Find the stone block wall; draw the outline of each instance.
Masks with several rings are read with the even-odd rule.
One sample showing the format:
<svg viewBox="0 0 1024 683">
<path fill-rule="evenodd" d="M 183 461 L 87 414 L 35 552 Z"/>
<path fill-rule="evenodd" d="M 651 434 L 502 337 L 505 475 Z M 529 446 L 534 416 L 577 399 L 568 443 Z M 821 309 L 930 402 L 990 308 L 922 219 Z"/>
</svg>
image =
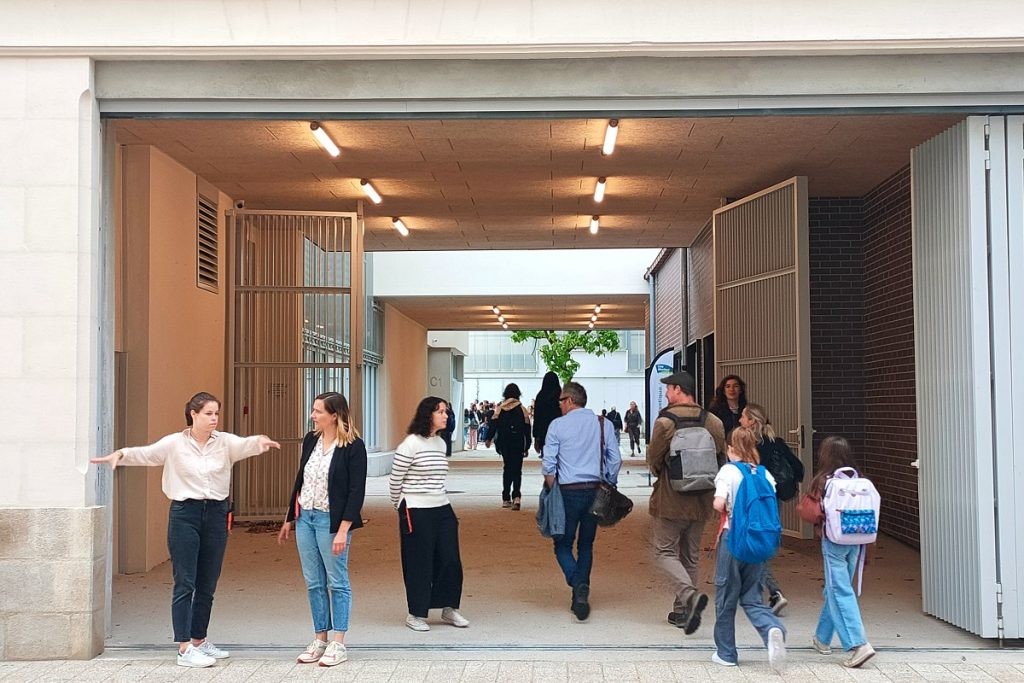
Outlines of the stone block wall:
<svg viewBox="0 0 1024 683">
<path fill-rule="evenodd" d="M 0 617 L 0 660 L 23 660 L 48 658 L 73 659 L 89 659 L 102 652 L 105 629 L 107 538 L 107 514 L 103 506 L 80 508 L 3 508 L 0 518 Z"/>
</svg>

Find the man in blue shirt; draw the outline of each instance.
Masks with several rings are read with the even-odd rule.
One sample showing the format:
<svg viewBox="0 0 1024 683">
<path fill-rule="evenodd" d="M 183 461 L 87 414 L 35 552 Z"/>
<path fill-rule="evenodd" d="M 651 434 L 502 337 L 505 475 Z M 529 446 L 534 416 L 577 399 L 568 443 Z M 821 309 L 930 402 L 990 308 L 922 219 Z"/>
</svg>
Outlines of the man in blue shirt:
<svg viewBox="0 0 1024 683">
<path fill-rule="evenodd" d="M 571 610 L 580 621 L 590 616 L 589 588 L 597 521 L 589 512 L 601 479 L 615 486 L 621 463 L 621 457 L 611 421 L 600 419 L 586 407 L 587 395 L 583 385 L 569 381 L 562 390 L 558 401 L 563 416 L 552 421 L 548 430 L 543 450 L 543 471 L 546 486 L 559 485 L 565 510 L 565 535 L 554 538 L 554 553 L 568 585 L 572 588 Z M 573 554 L 574 541 L 577 555 Z"/>
</svg>

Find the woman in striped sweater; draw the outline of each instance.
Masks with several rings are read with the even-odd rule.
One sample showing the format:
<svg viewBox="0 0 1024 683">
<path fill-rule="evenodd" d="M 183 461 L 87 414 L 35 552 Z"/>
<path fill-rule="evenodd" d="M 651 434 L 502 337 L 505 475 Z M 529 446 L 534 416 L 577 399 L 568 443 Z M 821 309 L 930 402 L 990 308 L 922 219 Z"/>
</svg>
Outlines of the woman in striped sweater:
<svg viewBox="0 0 1024 683">
<path fill-rule="evenodd" d="M 427 397 L 421 401 L 407 431 L 408 435 L 396 450 L 390 476 L 390 499 L 398 512 L 402 566 L 408 606 L 407 626 L 416 631 L 429 631 L 427 620 L 429 608 L 442 608 L 441 620 L 456 627 L 467 627 L 470 622 L 459 613 L 463 579 L 458 537 L 458 521 L 447 496 L 446 483 L 448 468 L 444 442 L 439 434 L 447 424 L 447 403 L 438 397 Z"/>
</svg>

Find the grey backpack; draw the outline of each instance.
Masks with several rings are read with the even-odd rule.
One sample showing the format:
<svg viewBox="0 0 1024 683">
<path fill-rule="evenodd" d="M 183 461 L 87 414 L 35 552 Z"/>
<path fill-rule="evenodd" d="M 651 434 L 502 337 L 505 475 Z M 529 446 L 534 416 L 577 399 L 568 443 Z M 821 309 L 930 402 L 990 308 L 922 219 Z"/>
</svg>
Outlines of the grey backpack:
<svg viewBox="0 0 1024 683">
<path fill-rule="evenodd" d="M 667 408 L 659 412 L 659 417 L 665 417 L 673 421 L 676 429 L 670 444 L 668 458 L 668 476 L 671 487 L 674 491 L 686 494 L 701 494 L 715 489 L 714 480 L 719 470 L 716 445 L 712 436 L 705 426 L 707 412 L 702 410 L 696 418 L 684 418 L 671 413 Z"/>
</svg>

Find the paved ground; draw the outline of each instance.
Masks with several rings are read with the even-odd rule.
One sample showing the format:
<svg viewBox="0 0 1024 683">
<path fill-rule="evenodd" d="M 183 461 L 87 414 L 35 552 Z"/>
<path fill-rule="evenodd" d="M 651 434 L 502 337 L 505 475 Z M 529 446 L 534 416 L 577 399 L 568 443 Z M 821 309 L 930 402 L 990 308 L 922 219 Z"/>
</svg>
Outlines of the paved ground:
<svg viewBox="0 0 1024 683">
<path fill-rule="evenodd" d="M 271 529 L 239 526 L 233 533 L 211 623 L 211 640 L 232 651 L 232 658 L 207 671 L 175 667 L 169 633 L 170 570 L 167 562 L 144 575 L 114 577 L 113 625 L 104 655 L 90 662 L 0 662 L 1 681 L 328 680 L 385 681 L 581 681 L 761 680 L 772 677 L 756 634 L 741 615 L 737 625 L 741 667 L 726 670 L 710 663 L 713 606 L 698 633 L 688 637 L 664 621 L 671 601 L 664 580 L 654 567 L 647 549 L 647 479 L 643 469 L 633 465 L 622 476 L 623 489 L 638 504 L 634 513 L 616 528 L 599 532 L 593 580 L 593 616 L 578 624 L 568 612 L 568 590 L 560 579 L 548 542 L 537 534 L 533 518 L 540 479 L 536 456 L 529 461 L 524 484 L 524 511 L 501 510 L 496 455 L 477 451 L 454 463 L 449 483 L 460 526 L 465 582 L 463 612 L 473 622 L 467 630 L 438 624 L 428 633 L 415 633 L 404 627 L 405 608 L 393 515 L 386 498 L 386 479 L 370 480 L 364 516 L 368 523 L 353 540 L 351 566 L 355 602 L 349 634 L 350 661 L 332 669 L 294 665 L 294 657 L 310 639 L 308 608 L 294 546 L 278 547 Z M 789 634 L 790 665 L 784 679 L 798 681 L 989 681 L 1024 681 L 1024 649 L 1002 648 L 921 613 L 919 555 L 900 543 L 884 538 L 873 548 L 865 576 L 862 606 L 869 637 L 880 653 L 863 671 L 847 671 L 839 665 L 841 654 L 821 658 L 808 645 L 820 605 L 821 561 L 816 542 L 787 539 L 773 567 L 791 601 L 784 615 Z M 710 593 L 711 555 L 702 560 L 702 587 Z"/>
</svg>

